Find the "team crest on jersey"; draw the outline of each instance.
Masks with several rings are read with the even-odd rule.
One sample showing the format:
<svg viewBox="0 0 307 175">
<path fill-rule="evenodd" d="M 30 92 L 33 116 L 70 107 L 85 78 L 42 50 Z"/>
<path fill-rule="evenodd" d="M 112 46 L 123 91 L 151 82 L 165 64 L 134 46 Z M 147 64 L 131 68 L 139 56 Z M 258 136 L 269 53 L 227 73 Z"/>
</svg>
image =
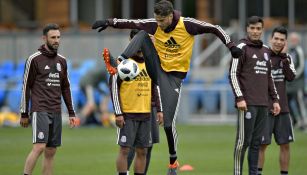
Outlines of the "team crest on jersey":
<svg viewBox="0 0 307 175">
<path fill-rule="evenodd" d="M 44 133 L 43 132 L 39 132 L 38 135 L 39 140 L 40 139 L 44 139 Z"/>
<path fill-rule="evenodd" d="M 269 59 L 268 54 L 266 53 L 264 53 L 264 58 L 267 62 Z"/>
<path fill-rule="evenodd" d="M 59 63 L 57 63 L 56 67 L 59 72 L 61 71 L 61 64 Z"/>
</svg>

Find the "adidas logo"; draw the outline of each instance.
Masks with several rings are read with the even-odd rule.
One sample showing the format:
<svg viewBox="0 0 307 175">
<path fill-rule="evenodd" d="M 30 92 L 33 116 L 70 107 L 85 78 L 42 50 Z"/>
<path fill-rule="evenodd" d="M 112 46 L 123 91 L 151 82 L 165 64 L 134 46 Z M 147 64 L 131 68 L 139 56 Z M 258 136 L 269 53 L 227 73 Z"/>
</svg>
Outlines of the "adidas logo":
<svg viewBox="0 0 307 175">
<path fill-rule="evenodd" d="M 257 58 L 256 54 L 253 54 L 252 58 Z"/>
<path fill-rule="evenodd" d="M 50 69 L 50 68 L 47 64 L 44 69 L 46 69 L 44 70 Z"/>
<path fill-rule="evenodd" d="M 137 81 L 148 81 L 150 78 L 148 74 L 145 69 L 142 69 L 140 73 L 138 75 L 134 80 Z"/>
<path fill-rule="evenodd" d="M 146 71 L 144 70 L 146 69 L 142 69 L 142 70 L 139 74 L 139 76 L 143 76 L 147 77 L 148 75 Z"/>
<path fill-rule="evenodd" d="M 176 49 L 180 48 L 180 45 L 178 44 L 177 43 L 173 37 L 169 37 L 171 38 L 167 40 L 168 41 L 164 43 L 164 46 L 170 48 L 178 48 Z"/>
</svg>

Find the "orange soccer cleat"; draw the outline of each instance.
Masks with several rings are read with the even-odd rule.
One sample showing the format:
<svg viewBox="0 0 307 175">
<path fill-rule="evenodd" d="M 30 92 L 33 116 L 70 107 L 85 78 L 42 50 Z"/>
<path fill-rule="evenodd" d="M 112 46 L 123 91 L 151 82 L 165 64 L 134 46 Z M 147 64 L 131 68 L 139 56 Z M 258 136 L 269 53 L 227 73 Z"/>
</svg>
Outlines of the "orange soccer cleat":
<svg viewBox="0 0 307 175">
<path fill-rule="evenodd" d="M 177 171 L 179 167 L 179 162 L 176 160 L 173 164 L 169 164 L 168 166 L 168 170 L 167 175 L 177 175 Z"/>
<path fill-rule="evenodd" d="M 110 53 L 108 48 L 104 48 L 103 55 L 104 60 L 106 67 L 106 68 L 109 73 L 109 74 L 113 75 L 117 73 L 117 69 L 111 65 L 111 60 Z"/>
</svg>

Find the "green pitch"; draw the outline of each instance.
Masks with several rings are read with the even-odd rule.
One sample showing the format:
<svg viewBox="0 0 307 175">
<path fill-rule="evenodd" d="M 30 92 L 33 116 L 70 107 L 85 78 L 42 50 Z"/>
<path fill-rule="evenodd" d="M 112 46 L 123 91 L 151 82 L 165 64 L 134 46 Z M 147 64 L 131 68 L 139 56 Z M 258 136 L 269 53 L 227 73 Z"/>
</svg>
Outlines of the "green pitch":
<svg viewBox="0 0 307 175">
<path fill-rule="evenodd" d="M 112 128 L 80 128 L 70 129 L 64 126 L 63 135 L 63 146 L 59 148 L 55 159 L 54 172 L 55 175 L 107 175 L 116 174 L 115 163 L 118 151 L 118 147 L 116 144 L 116 129 Z M 195 175 L 221 175 L 232 174 L 234 138 L 235 138 L 235 126 L 211 126 L 203 125 L 201 126 L 183 125 L 178 126 L 179 139 L 178 156 L 181 165 L 188 164 L 194 167 L 194 171 L 188 172 L 181 172 L 178 174 Z M 26 157 L 31 148 L 32 143 L 31 129 L 15 128 L 0 128 L 0 174 L 11 175 L 22 174 L 23 166 Z M 295 135 L 296 142 L 291 145 L 291 153 L 290 174 L 297 175 L 307 174 L 306 162 L 307 154 L 307 134 L 296 130 Z M 161 129 L 161 138 L 160 144 L 154 145 L 151 163 L 148 174 L 151 175 L 161 175 L 165 174 L 168 161 L 167 145 L 163 130 Z M 268 149 L 264 171 L 264 174 L 279 174 L 278 155 L 279 149 L 274 142 Z M 41 174 L 41 158 L 37 164 L 35 172 L 32 174 L 37 175 Z M 245 161 L 244 166 L 245 175 L 247 173 L 247 164 Z"/>
</svg>

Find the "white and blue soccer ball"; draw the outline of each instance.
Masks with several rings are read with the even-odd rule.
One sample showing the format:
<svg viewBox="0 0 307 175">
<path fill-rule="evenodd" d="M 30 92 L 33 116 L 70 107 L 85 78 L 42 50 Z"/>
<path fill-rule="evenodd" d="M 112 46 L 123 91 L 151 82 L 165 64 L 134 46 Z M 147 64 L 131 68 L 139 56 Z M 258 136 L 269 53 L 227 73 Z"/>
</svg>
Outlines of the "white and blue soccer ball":
<svg viewBox="0 0 307 175">
<path fill-rule="evenodd" d="M 126 60 L 121 61 L 119 65 L 117 66 L 118 74 L 120 78 L 121 79 L 125 81 L 130 81 L 136 78 L 140 71 L 137 63 L 133 60 L 129 59 L 124 59 Z"/>
</svg>

